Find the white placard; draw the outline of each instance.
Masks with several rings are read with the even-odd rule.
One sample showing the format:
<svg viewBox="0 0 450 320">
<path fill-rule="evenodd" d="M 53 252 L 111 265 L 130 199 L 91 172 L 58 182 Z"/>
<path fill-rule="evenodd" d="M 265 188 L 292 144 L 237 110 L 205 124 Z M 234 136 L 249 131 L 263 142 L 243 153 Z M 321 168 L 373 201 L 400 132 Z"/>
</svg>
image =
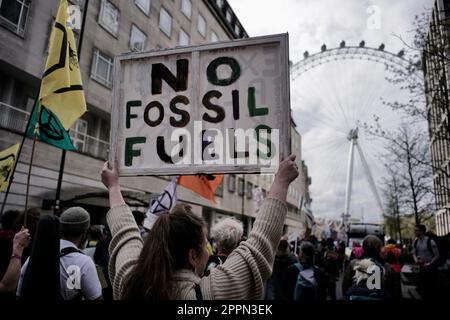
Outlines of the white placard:
<svg viewBox="0 0 450 320">
<path fill-rule="evenodd" d="M 210 173 L 248 173 L 263 172 L 274 173 L 280 158 L 290 153 L 290 113 L 289 80 L 288 34 L 277 35 L 244 39 L 205 45 L 120 55 L 115 59 L 110 160 L 118 160 L 120 174 L 125 176 L 142 175 L 164 175 Z"/>
</svg>

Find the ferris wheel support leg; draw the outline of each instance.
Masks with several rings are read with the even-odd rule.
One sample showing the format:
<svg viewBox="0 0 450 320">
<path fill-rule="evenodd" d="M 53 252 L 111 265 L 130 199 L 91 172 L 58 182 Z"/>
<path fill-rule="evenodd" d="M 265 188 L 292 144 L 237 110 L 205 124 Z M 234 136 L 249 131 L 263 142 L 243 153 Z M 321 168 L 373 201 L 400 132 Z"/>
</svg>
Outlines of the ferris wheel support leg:
<svg viewBox="0 0 450 320">
<path fill-rule="evenodd" d="M 358 143 L 357 147 L 363 166 L 366 175 L 371 189 L 374 196 L 376 200 L 380 210 L 384 217 L 384 210 L 382 204 L 381 199 L 377 190 L 376 185 L 375 183 L 369 167 L 364 155 L 363 151 L 360 145 Z M 378 222 L 382 222 L 381 219 L 380 214 L 378 214 Z"/>
<path fill-rule="evenodd" d="M 353 170 L 354 154 L 354 150 L 356 142 L 355 139 L 351 139 L 349 154 L 348 164 L 347 169 L 346 190 L 345 204 L 344 215 L 343 219 L 344 225 L 346 225 L 348 221 L 347 221 L 349 213 L 349 209 L 350 205 L 352 188 Z"/>
</svg>

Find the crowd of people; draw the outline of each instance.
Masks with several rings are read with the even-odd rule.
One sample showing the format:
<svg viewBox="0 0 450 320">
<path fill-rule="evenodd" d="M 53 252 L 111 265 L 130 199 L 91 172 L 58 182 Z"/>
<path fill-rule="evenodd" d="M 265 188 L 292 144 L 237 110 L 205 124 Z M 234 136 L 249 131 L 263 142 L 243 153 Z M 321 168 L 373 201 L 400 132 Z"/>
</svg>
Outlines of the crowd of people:
<svg viewBox="0 0 450 320">
<path fill-rule="evenodd" d="M 423 300 L 439 299 L 442 293 L 438 289 L 438 268 L 447 263 L 445 281 L 449 282 L 448 237 L 442 239 L 446 244 L 438 245 L 437 237 L 431 233 L 427 233 L 425 225 L 416 225 L 415 230 L 416 239 L 412 242 L 402 243 L 391 238 L 384 243 L 378 236 L 372 235 L 366 236 L 361 243 L 357 241 L 353 242 L 351 250 L 346 253 L 346 243 L 342 241 L 336 241 L 330 238 L 319 241 L 313 236 L 298 242 L 289 244 L 286 237 L 281 238 L 275 258 L 273 273 L 267 284 L 266 299 L 315 301 L 336 300 L 338 289 L 340 299 L 349 300 L 384 300 L 393 301 L 405 298 L 402 293 L 401 276 L 402 269 L 405 264 L 413 265 L 417 271 L 417 292 Z M 450 296 L 450 292 L 444 292 L 445 296 Z"/>
<path fill-rule="evenodd" d="M 122 197 L 116 166 L 106 163 L 102 171 L 101 178 L 109 193 L 110 209 L 106 217 L 106 226 L 91 225 L 90 214 L 81 207 L 68 208 L 58 217 L 51 215 L 41 215 L 38 210 L 28 210 L 27 214 L 9 210 L 1 217 L 0 242 L 0 299 L 41 300 L 108 300 L 115 299 L 140 300 L 191 299 L 195 300 L 218 299 L 247 299 L 292 300 L 311 302 L 340 299 L 355 300 L 396 300 L 402 297 L 400 275 L 406 254 L 411 253 L 411 258 L 420 269 L 419 291 L 424 299 L 431 297 L 436 279 L 436 270 L 442 258 L 436 241 L 427 234 L 423 224 L 416 227 L 416 240 L 406 247 L 391 239 L 384 245 L 382 239 L 372 235 L 366 236 L 361 243 L 354 242 L 350 254 L 346 254 L 346 242 L 329 239 L 319 240 L 313 236 L 291 244 L 282 232 L 287 210 L 285 202 L 289 185 L 299 174 L 293 155 L 281 163 L 274 182 L 249 235 L 245 238 L 242 223 L 230 217 L 214 224 L 208 239 L 206 223 L 202 218 L 193 213 L 189 205 L 179 204 L 168 214 L 161 214 L 150 231 L 143 227 L 145 215 L 128 207 Z"/>
</svg>

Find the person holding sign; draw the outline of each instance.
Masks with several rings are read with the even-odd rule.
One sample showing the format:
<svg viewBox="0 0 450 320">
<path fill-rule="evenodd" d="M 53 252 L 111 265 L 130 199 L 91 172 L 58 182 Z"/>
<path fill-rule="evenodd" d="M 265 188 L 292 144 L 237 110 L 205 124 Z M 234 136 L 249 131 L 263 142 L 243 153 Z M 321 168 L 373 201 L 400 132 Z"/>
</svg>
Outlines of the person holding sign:
<svg viewBox="0 0 450 320">
<path fill-rule="evenodd" d="M 241 243 L 228 257 L 225 263 L 211 271 L 209 276 L 201 278 L 208 260 L 207 244 L 203 219 L 192 213 L 189 206 L 183 205 L 175 207 L 171 214 L 162 215 L 157 219 L 144 244 L 129 207 L 125 204 L 120 191 L 117 164 L 109 168 L 107 162 L 104 166 L 101 175 L 103 184 L 108 188 L 111 208 L 107 215 L 107 221 L 112 233 L 112 240 L 110 246 L 110 275 L 115 299 L 152 300 L 179 299 L 193 300 L 214 299 L 262 299 L 264 295 L 264 283 L 271 275 L 275 252 L 281 235 L 287 211 L 285 203 L 289 184 L 298 177 L 298 169 L 295 163 L 296 155 L 292 155 L 280 163 L 277 174 L 268 196 L 263 205 L 247 240 Z"/>
</svg>

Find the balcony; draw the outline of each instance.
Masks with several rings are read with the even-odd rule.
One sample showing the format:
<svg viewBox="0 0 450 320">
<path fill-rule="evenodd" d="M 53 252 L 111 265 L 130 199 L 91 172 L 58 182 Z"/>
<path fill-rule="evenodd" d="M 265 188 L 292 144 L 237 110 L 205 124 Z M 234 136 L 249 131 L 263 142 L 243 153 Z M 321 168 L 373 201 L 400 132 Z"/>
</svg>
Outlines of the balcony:
<svg viewBox="0 0 450 320">
<path fill-rule="evenodd" d="M 108 156 L 109 148 L 109 142 L 94 137 L 75 130 L 71 130 L 70 135 L 75 146 L 78 152 L 99 159 L 103 160 L 107 160 Z"/>
<path fill-rule="evenodd" d="M 29 112 L 9 105 L 2 102 L 0 102 L 0 128 L 15 132 L 21 134 L 23 134 L 26 128 L 27 122 L 29 116 Z"/>
<path fill-rule="evenodd" d="M 78 151 L 80 153 L 99 159 L 106 160 L 108 155 L 109 147 L 109 142 L 97 138 L 86 134 L 86 133 L 75 130 L 71 130 L 70 135 L 74 144 Z M 29 112 L 9 105 L 2 102 L 0 102 L 0 128 L 20 134 L 24 134 L 29 116 Z"/>
</svg>

